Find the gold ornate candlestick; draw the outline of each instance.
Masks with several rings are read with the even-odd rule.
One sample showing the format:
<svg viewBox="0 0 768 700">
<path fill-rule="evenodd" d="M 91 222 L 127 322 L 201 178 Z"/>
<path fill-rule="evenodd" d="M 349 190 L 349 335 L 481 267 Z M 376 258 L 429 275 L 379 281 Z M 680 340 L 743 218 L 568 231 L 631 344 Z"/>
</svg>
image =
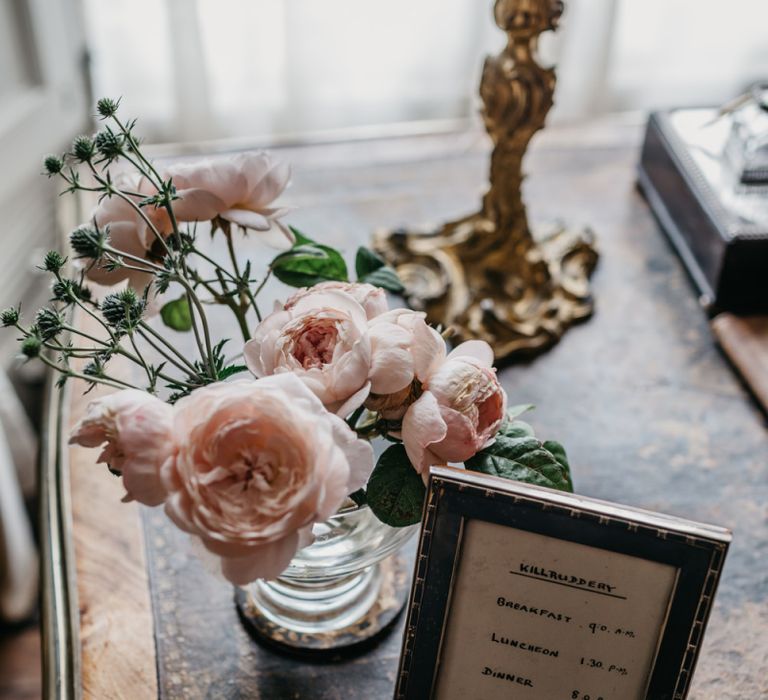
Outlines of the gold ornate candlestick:
<svg viewBox="0 0 768 700">
<path fill-rule="evenodd" d="M 498 360 L 520 352 L 537 352 L 555 343 L 572 323 L 590 316 L 593 308 L 588 279 L 598 259 L 590 231 L 557 230 L 538 240 L 531 235 L 521 194 L 523 156 L 533 134 L 541 128 L 550 109 L 556 80 L 554 70 L 541 67 L 534 58 L 540 33 L 555 29 L 564 7 L 560 0 L 495 0 L 495 22 L 508 34 L 508 44 L 499 56 L 486 58 L 480 88 L 485 126 L 494 143 L 490 172 L 490 186 L 479 212 L 445 225 L 440 230 L 427 235 L 402 231 L 376 233 L 373 245 L 396 267 L 406 286 L 407 301 L 415 308 L 424 308 L 432 322 L 454 327 L 459 340 L 479 338 L 491 343 Z"/>
</svg>

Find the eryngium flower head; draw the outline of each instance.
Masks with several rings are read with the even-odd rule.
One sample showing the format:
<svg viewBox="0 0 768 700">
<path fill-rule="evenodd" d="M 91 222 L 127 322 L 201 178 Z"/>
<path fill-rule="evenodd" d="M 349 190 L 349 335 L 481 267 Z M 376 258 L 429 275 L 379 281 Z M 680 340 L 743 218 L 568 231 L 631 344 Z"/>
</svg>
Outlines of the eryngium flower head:
<svg viewBox="0 0 768 700">
<path fill-rule="evenodd" d="M 103 97 L 97 101 L 97 110 L 99 115 L 103 118 L 108 118 L 115 115 L 119 106 L 120 99 L 116 101 L 110 98 Z"/>
<path fill-rule="evenodd" d="M 18 308 L 7 308 L 0 313 L 0 322 L 4 327 L 15 326 L 18 322 L 20 318 L 20 313 Z"/>
<path fill-rule="evenodd" d="M 110 161 L 114 160 L 123 155 L 123 147 L 124 139 L 122 135 L 115 133 L 108 128 L 98 133 L 95 138 L 95 146 L 98 151 L 106 160 Z"/>
<path fill-rule="evenodd" d="M 107 295 L 103 300 L 101 306 L 102 313 L 106 321 L 111 325 L 117 328 L 132 328 L 138 323 L 142 316 L 145 308 L 144 300 L 137 295 L 133 289 L 128 288 L 123 291 Z"/>
<path fill-rule="evenodd" d="M 93 139 L 89 136 L 81 135 L 74 139 L 72 147 L 72 153 L 80 162 L 88 162 L 96 155 L 96 146 Z"/>
<path fill-rule="evenodd" d="M 49 308 L 45 308 L 38 311 L 35 320 L 35 324 L 42 339 L 47 341 L 56 337 L 63 329 L 64 321 L 60 313 L 53 309 Z"/>
<path fill-rule="evenodd" d="M 49 177 L 60 173 L 64 166 L 64 161 L 60 158 L 56 156 L 52 155 L 48 155 L 44 160 L 44 168 Z"/>
<path fill-rule="evenodd" d="M 71 303 L 76 300 L 82 300 L 86 301 L 91 299 L 92 295 L 90 289 L 73 280 L 61 279 L 54 282 L 52 286 L 52 294 L 54 300 L 67 303 Z"/>
<path fill-rule="evenodd" d="M 42 346 L 42 342 L 39 337 L 32 335 L 24 339 L 21 344 L 21 353 L 26 357 L 31 359 L 39 356 Z"/>
<path fill-rule="evenodd" d="M 51 287 L 53 300 L 64 302 L 69 302 L 73 301 L 74 294 L 69 280 L 56 280 Z"/>
<path fill-rule="evenodd" d="M 97 358 L 84 366 L 82 371 L 84 375 L 90 376 L 99 377 L 103 376 L 103 365 Z"/>
<path fill-rule="evenodd" d="M 70 244 L 78 257 L 82 257 L 96 259 L 100 257 L 105 240 L 104 234 L 86 225 L 76 228 L 70 235 Z"/>
<path fill-rule="evenodd" d="M 59 272 L 66 262 L 66 258 L 56 251 L 49 251 L 44 258 L 43 267 L 46 271 L 56 274 Z"/>
</svg>

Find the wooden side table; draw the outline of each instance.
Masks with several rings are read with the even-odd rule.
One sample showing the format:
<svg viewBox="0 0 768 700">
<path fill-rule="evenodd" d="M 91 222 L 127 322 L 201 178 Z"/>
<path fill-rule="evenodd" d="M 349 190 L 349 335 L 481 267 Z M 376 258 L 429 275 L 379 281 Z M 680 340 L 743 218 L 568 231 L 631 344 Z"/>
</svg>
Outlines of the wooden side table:
<svg viewBox="0 0 768 700">
<path fill-rule="evenodd" d="M 513 403 L 534 402 L 539 408 L 530 418 L 541 437 L 561 440 L 568 449 L 579 493 L 727 526 L 736 532 L 690 697 L 700 700 L 750 700 L 768 696 L 768 580 L 766 576 L 768 479 L 768 436 L 761 416 L 721 358 L 683 272 L 633 185 L 641 127 L 610 122 L 543 132 L 527 160 L 526 196 L 533 222 L 561 218 L 595 228 L 602 257 L 594 280 L 597 308 L 595 318 L 569 332 L 559 346 L 535 361 L 506 368 L 499 373 Z M 65 446 L 65 435 L 87 402 L 75 385 L 60 399 L 50 395 L 43 475 L 45 685 L 47 698 L 312 698 L 391 698 L 399 653 L 401 628 L 364 655 L 333 664 L 307 663 L 279 656 L 254 644 L 237 620 L 230 587 L 206 572 L 192 553 L 185 537 L 166 524 L 161 511 L 120 503 L 121 484 L 94 464 L 95 452 Z M 375 228 L 444 221 L 475 209 L 486 174 L 488 147 L 483 133 L 465 133 L 353 142 L 278 149 L 294 166 L 291 221 L 303 231 L 352 252 Z"/>
</svg>

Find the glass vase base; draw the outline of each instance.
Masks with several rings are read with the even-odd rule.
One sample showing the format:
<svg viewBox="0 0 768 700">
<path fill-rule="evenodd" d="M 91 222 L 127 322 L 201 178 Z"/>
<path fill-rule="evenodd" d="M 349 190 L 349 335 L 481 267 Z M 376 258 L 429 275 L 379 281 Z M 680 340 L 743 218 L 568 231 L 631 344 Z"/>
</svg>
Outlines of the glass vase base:
<svg viewBox="0 0 768 700">
<path fill-rule="evenodd" d="M 246 588 L 235 588 L 235 601 L 243 624 L 258 642 L 295 656 L 330 657 L 358 653 L 373 645 L 390 631 L 405 605 L 410 589 L 411 561 L 396 553 L 356 574 L 308 583 L 297 579 L 255 582 Z"/>
</svg>

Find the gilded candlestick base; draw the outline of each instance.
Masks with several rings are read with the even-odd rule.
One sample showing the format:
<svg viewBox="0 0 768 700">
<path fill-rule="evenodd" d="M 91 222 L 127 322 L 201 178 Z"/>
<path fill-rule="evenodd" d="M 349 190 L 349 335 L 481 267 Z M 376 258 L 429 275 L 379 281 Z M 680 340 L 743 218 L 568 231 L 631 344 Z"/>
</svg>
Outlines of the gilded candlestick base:
<svg viewBox="0 0 768 700">
<path fill-rule="evenodd" d="M 515 250 L 515 236 L 495 230 L 492 222 L 480 213 L 447 225 L 436 232 L 379 231 L 374 238 L 374 246 L 397 270 L 406 288 L 405 297 L 411 308 L 426 311 L 430 322 L 452 327 L 457 341 L 476 338 L 487 341 L 493 349 L 497 360 L 542 351 L 557 342 L 569 326 L 589 317 L 594 312 L 589 280 L 598 258 L 591 229 L 576 231 L 559 225 L 538 233 L 526 250 Z"/>
<path fill-rule="evenodd" d="M 480 86 L 485 126 L 494 145 L 490 171 L 490 185 L 479 212 L 446 225 L 427 236 L 401 231 L 378 233 L 373 244 L 398 271 L 406 287 L 406 296 L 411 305 L 425 310 L 431 322 L 453 327 L 460 340 L 479 338 L 491 344 L 497 359 L 543 350 L 556 342 L 570 325 L 589 316 L 593 309 L 588 280 L 597 260 L 591 232 L 574 232 L 563 228 L 535 237 L 531 233 L 521 195 L 523 157 L 533 134 L 542 127 L 551 105 L 555 86 L 555 70 L 540 65 L 535 58 L 539 34 L 556 28 L 563 9 L 562 0 L 495 0 L 494 18 L 509 40 L 501 54 L 486 59 Z"/>
</svg>

